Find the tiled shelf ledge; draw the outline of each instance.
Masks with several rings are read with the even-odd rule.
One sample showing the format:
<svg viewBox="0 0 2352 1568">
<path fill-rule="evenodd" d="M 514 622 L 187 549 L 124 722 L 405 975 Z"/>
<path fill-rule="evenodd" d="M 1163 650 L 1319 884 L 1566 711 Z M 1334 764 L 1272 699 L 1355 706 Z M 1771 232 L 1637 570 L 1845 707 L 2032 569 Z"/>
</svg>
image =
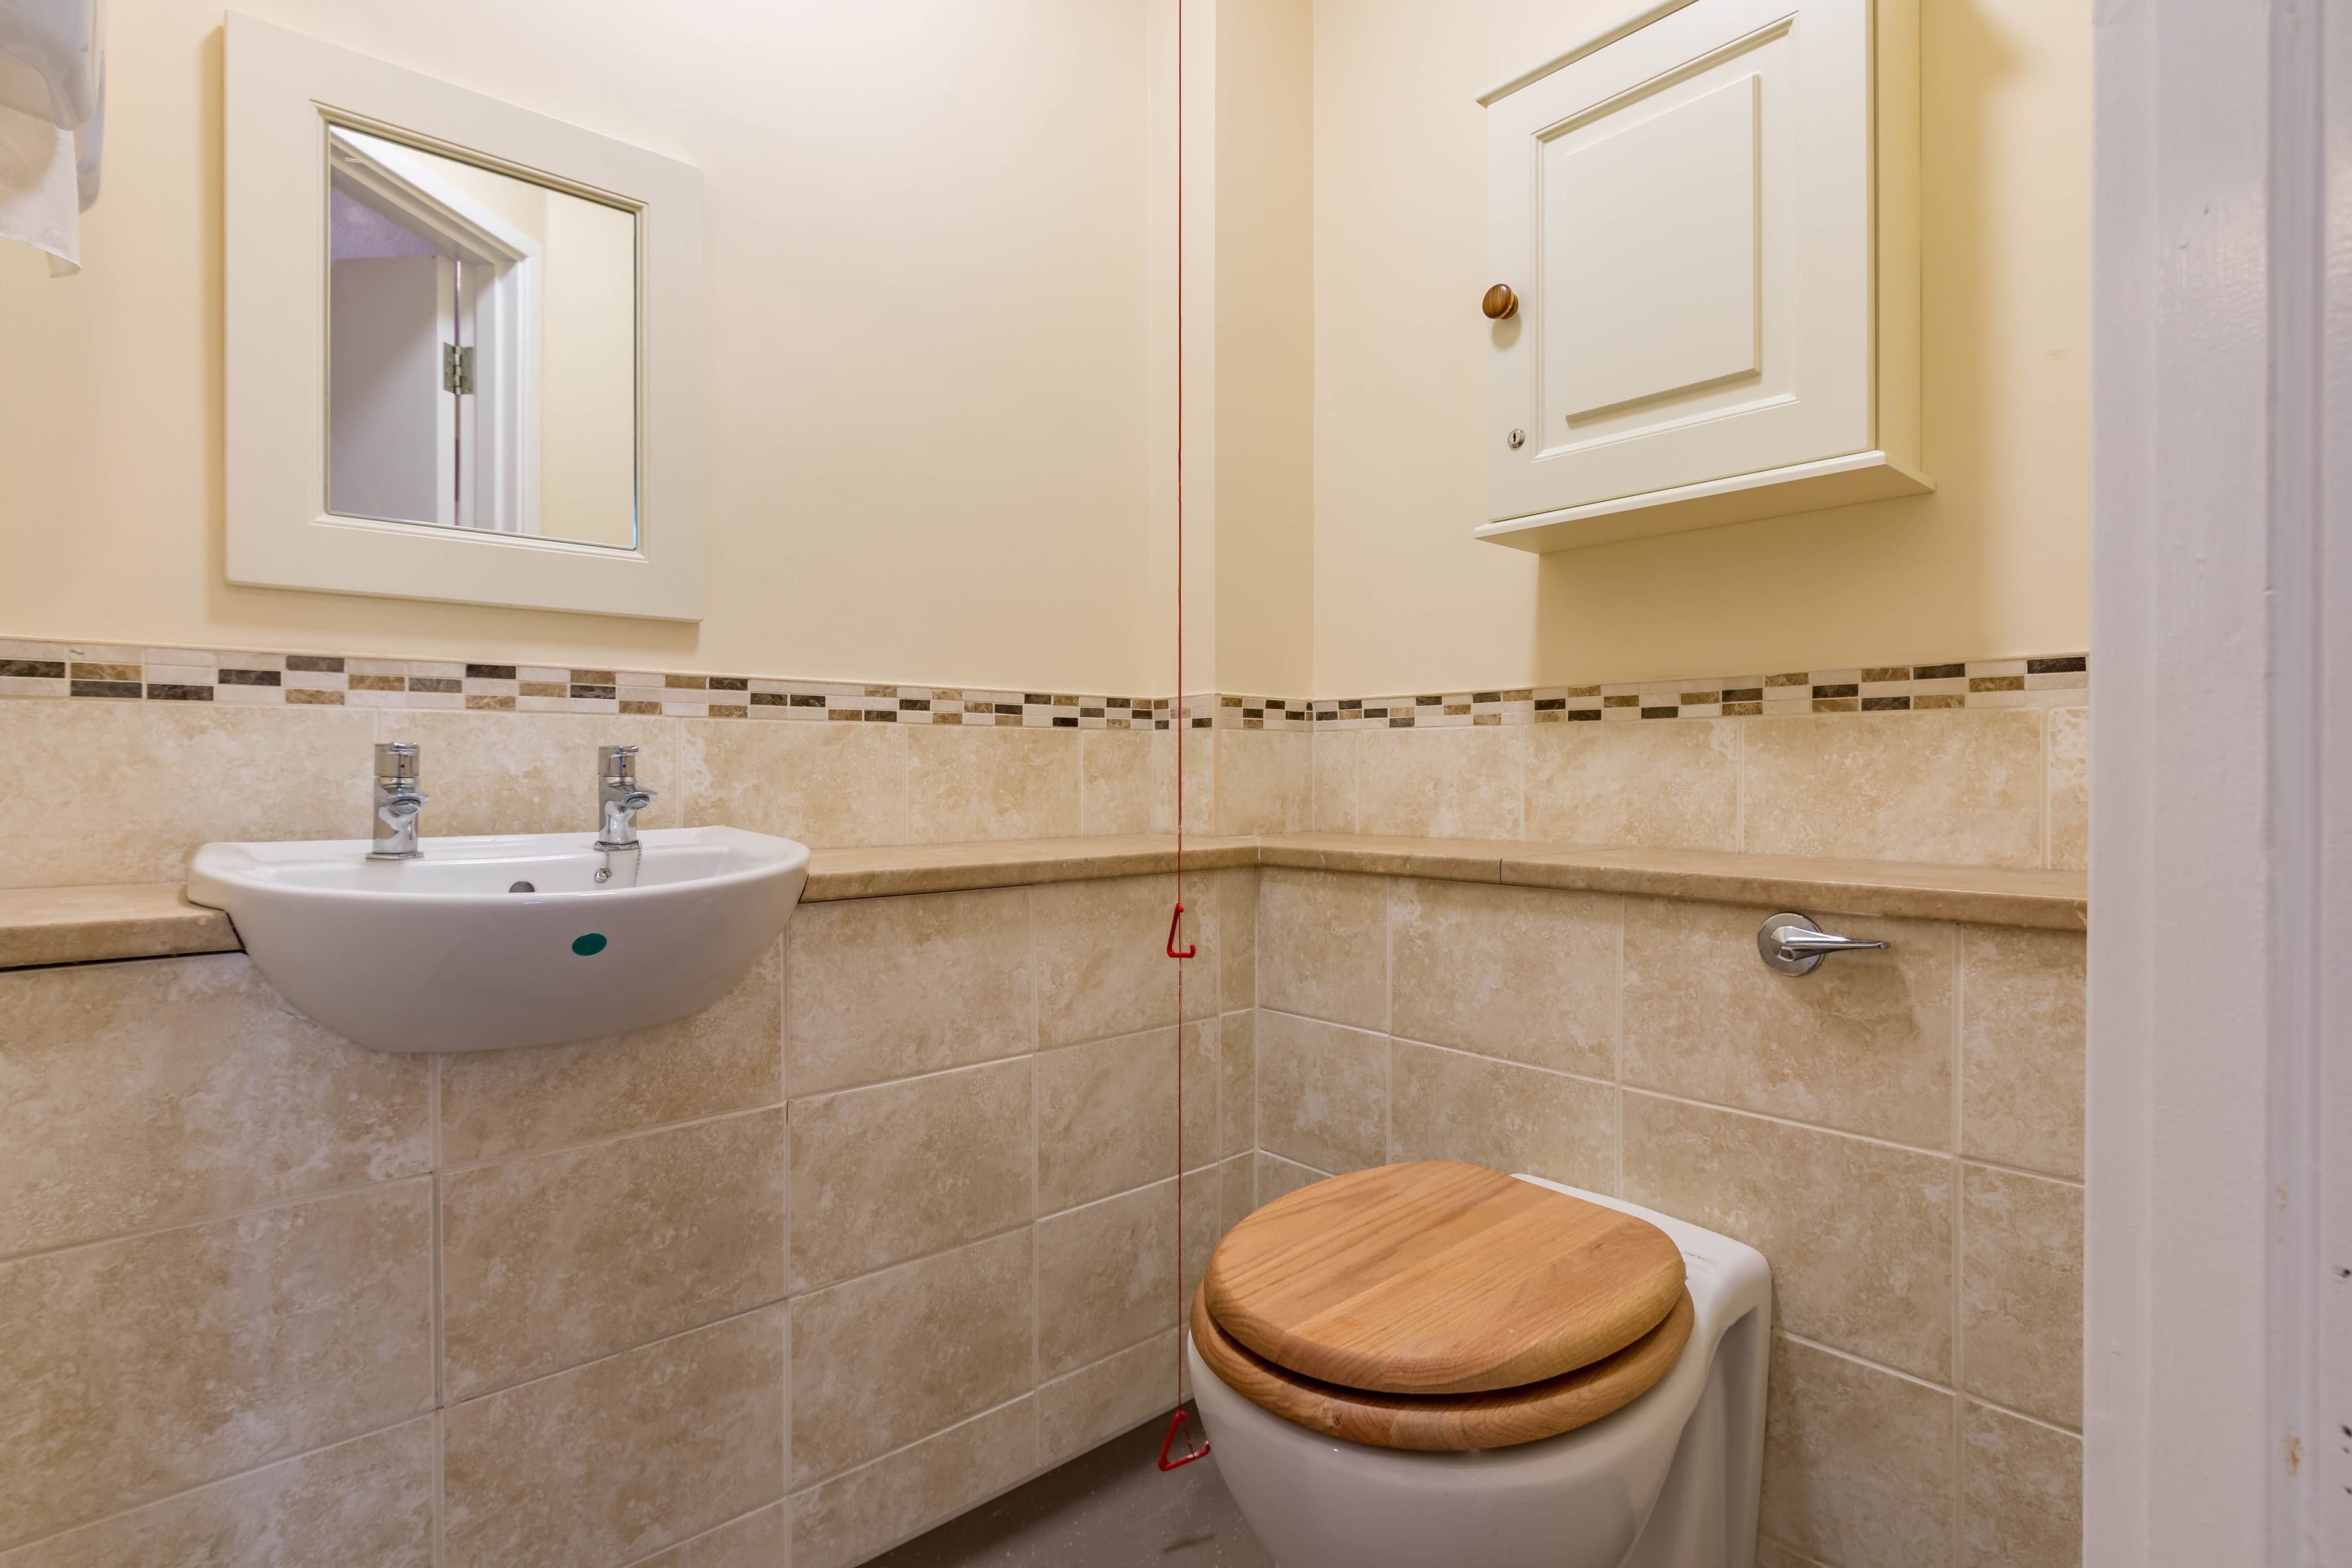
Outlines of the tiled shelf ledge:
<svg viewBox="0 0 2352 1568">
<path fill-rule="evenodd" d="M 1265 866 L 1589 890 L 1787 908 L 1800 911 L 1934 920 L 2076 931 L 2087 927 L 2087 885 L 2084 873 L 1663 849 L 1604 848 L 1483 841 L 1305 834 L 1255 837 L 1187 837 L 1186 866 L 1196 871 Z M 813 902 L 1030 885 L 1170 872 L 1176 864 L 1172 836 L 1134 836 L 817 850 L 803 901 Z M 240 945 L 225 914 L 188 903 L 177 884 L 0 890 L 0 969 L 231 951 Z"/>
<path fill-rule="evenodd" d="M 187 902 L 180 883 L 97 886 L 0 890 L 0 969 L 237 951 L 241 944 L 226 913 Z"/>
</svg>

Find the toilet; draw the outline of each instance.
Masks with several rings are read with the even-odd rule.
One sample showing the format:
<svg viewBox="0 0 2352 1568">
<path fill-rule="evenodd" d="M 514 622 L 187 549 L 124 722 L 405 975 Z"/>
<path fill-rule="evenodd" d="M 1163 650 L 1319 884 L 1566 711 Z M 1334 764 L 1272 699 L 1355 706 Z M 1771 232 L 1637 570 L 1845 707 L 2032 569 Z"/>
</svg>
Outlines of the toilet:
<svg viewBox="0 0 2352 1568">
<path fill-rule="evenodd" d="M 1287 1194 L 1240 1221 L 1220 1244 L 1193 1301 L 1186 1356 L 1199 1414 L 1223 1477 L 1251 1527 L 1283 1568 L 1753 1568 L 1769 1331 L 1769 1270 L 1761 1254 L 1739 1242 L 1603 1194 L 1444 1161 L 1355 1172 Z"/>
</svg>

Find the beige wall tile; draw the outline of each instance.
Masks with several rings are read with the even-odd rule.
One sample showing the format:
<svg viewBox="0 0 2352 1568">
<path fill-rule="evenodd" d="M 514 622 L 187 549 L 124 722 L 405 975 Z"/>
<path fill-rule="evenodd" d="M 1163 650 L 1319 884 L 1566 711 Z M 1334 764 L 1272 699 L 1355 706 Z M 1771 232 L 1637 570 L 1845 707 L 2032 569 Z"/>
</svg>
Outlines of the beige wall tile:
<svg viewBox="0 0 2352 1568">
<path fill-rule="evenodd" d="M 2083 1189 L 2068 1184 L 1971 1165 L 1966 1168 L 1961 1304 L 1961 1385 L 1966 1391 L 2063 1426 L 2079 1429 L 2082 1420 Z"/>
<path fill-rule="evenodd" d="M 1174 1407 L 1178 1380 L 1178 1335 L 1171 1330 L 1044 1385 L 1038 1391 L 1040 1464 L 1058 1464 Z"/>
<path fill-rule="evenodd" d="M 1351 833 L 1358 832 L 1357 765 L 1359 751 L 1357 732 L 1319 731 L 1313 734 L 1313 764 L 1311 810 L 1313 831 Z"/>
<path fill-rule="evenodd" d="M 1167 1181 L 1040 1220 L 1037 1226 L 1038 1376 L 1044 1381 L 1067 1373 L 1171 1327 L 1177 1318 L 1176 1193 L 1174 1181 Z M 1216 1205 L 1205 1184 L 1194 1184 L 1187 1193 L 1187 1218 L 1213 1215 Z M 1196 1247 L 1214 1229 L 1212 1222 L 1197 1232 Z"/>
<path fill-rule="evenodd" d="M 455 1054 L 441 1058 L 440 1113 L 443 1163 L 455 1165 L 541 1151 L 648 1127 L 780 1102 L 783 1094 L 781 1040 L 782 952 L 781 944 L 764 956 L 742 983 L 711 1006 L 687 1017 L 611 1038 L 569 1045 Z"/>
<path fill-rule="evenodd" d="M 1387 1162 L 1388 1046 L 1384 1037 L 1280 1013 L 1261 1011 L 1256 1026 L 1258 1128 L 1261 1147 L 1297 1163 L 1334 1175 Z"/>
<path fill-rule="evenodd" d="M 1400 1037 L 1590 1076 L 1610 1076 L 1615 1069 L 1623 900 L 1611 895 L 1401 878 L 1391 905 L 1391 1032 Z"/>
<path fill-rule="evenodd" d="M 9 1434 L 7 1463 L 0 1466 L 0 1548 L 426 1412 L 433 1403 L 430 1329 L 430 1182 L 418 1178 L 152 1234 L 0 1263 L 0 1433 Z"/>
<path fill-rule="evenodd" d="M 1181 803 L 1184 830 L 1188 833 L 1205 834 L 1213 830 L 1216 788 L 1216 752 L 1211 731 L 1172 729 L 1154 733 L 1155 761 L 1172 783 L 1177 776 L 1176 760 L 1181 752 Z M 1167 816 L 1154 825 L 1159 832 L 1174 831 L 1176 802 L 1171 793 Z"/>
<path fill-rule="evenodd" d="M 2082 1175 L 2085 1074 L 2085 939 L 2077 933 L 1963 925 L 1959 928 L 1962 1063 L 1961 1151 L 1971 1155 L 2066 1176 Z"/>
<path fill-rule="evenodd" d="M 1955 938 L 1948 924 L 1838 916 L 1822 923 L 1843 935 L 1886 940 L 1889 950 L 1841 955 L 1805 976 L 1783 976 L 1761 963 L 1754 936 L 1770 910 L 1633 897 L 1625 902 L 1622 1076 L 1626 1083 L 1930 1147 L 1948 1147 L 1951 1140 Z"/>
<path fill-rule="evenodd" d="M 432 1568 L 434 1478 L 431 1420 L 423 1418 L 169 1498 L 1 1555 L 0 1568 L 310 1568 L 322 1564 L 367 1564 L 371 1568 Z"/>
<path fill-rule="evenodd" d="M 787 1563 L 791 1537 L 789 1503 L 780 1501 L 761 1508 L 635 1564 L 631 1568 L 777 1568 Z"/>
<path fill-rule="evenodd" d="M 1391 1041 L 1389 1161 L 1457 1160 L 1510 1173 L 1531 1173 L 1591 1190 L 1614 1193 L 1617 1178 L 1617 1090 L 1613 1086 L 1400 1040 Z"/>
<path fill-rule="evenodd" d="M 1218 972 L 1221 992 L 1220 1008 L 1227 1012 L 1255 1006 L 1256 999 L 1257 910 L 1262 873 L 1254 868 L 1222 871 L 1213 874 L 1218 935 Z"/>
<path fill-rule="evenodd" d="M 1266 1157 L 1253 1152 L 1223 1162 L 1217 1169 L 1216 1181 L 1218 1207 L 1218 1239 L 1256 1206 L 1256 1163 Z M 1188 1184 L 1185 1196 L 1188 1205 L 1193 1199 L 1194 1190 Z"/>
<path fill-rule="evenodd" d="M 276 1198 L 419 1173 L 429 1167 L 428 1058 L 369 1051 L 320 1028 L 285 1005 L 242 953 L 0 972 L 0 1256 L 181 1221 Z"/>
<path fill-rule="evenodd" d="M 1037 1058 L 1037 1212 L 1047 1215 L 1166 1178 L 1176 1169 L 1177 1032 L 1173 1027 L 1041 1053 Z M 1217 1157 L 1220 1021 L 1184 1026 L 1184 1148 L 1188 1164 L 1205 1167 Z"/>
<path fill-rule="evenodd" d="M 1762 1532 L 1828 1563 L 1914 1568 L 1949 1563 L 1953 1531 L 1955 1395 L 1776 1334 L 1772 1353 L 1760 1522 Z"/>
<path fill-rule="evenodd" d="M 597 748 L 607 744 L 638 745 L 637 776 L 658 798 L 638 819 L 641 827 L 668 826 L 678 823 L 677 774 L 680 720 L 640 716 L 384 710 L 376 739 L 419 743 L 423 787 L 433 799 L 424 816 L 428 833 L 445 835 L 580 832 L 602 829 L 597 793 Z"/>
<path fill-rule="evenodd" d="M 907 728 L 908 830 L 911 842 L 930 843 L 1072 837 L 1080 831 L 1081 773 L 1079 749 L 1069 733 L 1044 729 L 923 725 Z"/>
<path fill-rule="evenodd" d="M 2036 709 L 1774 717 L 1743 720 L 1743 848 L 1749 852 L 1844 857 L 1944 864 L 2040 867 L 2042 863 L 2042 713 Z"/>
<path fill-rule="evenodd" d="M 907 730 L 894 724 L 681 720 L 680 774 L 683 820 L 688 826 L 723 825 L 793 838 L 817 847 L 908 843 Z"/>
<path fill-rule="evenodd" d="M 1384 1030 L 1388 1025 L 1387 938 L 1389 879 L 1352 874 L 1269 868 L 1262 871 L 1258 919 L 1258 993 L 1263 1005 L 1360 1027 Z"/>
<path fill-rule="evenodd" d="M 1029 1392 L 1034 1385 L 1034 1231 L 1026 1228 L 796 1299 L 791 1303 L 793 1438 L 790 1475 L 798 1488 L 848 1469 Z"/>
<path fill-rule="evenodd" d="M 1254 1150 L 1257 1142 L 1256 1093 L 1255 1009 L 1226 1014 L 1219 1023 L 1217 1100 L 1219 1108 L 1217 1151 L 1221 1157 L 1234 1157 Z"/>
<path fill-rule="evenodd" d="M 1036 1402 L 1025 1396 L 795 1495 L 793 1500 L 793 1568 L 844 1568 L 1015 1483 L 1028 1474 L 1035 1447 Z"/>
<path fill-rule="evenodd" d="M 792 1289 L 808 1290 L 1006 1229 L 1030 1219 L 1035 1152 L 1032 1063 L 1025 1058 L 792 1102 Z"/>
<path fill-rule="evenodd" d="M 445 1568 L 564 1568 L 630 1563 L 774 1500 L 782 1490 L 784 1310 L 773 1306 L 448 1408 L 444 1418 Z"/>
<path fill-rule="evenodd" d="M 1511 840 L 1523 838 L 1528 727 L 1485 726 L 1358 731 L 1357 787 L 1357 831 L 1367 834 Z"/>
<path fill-rule="evenodd" d="M 1308 831 L 1312 818 L 1311 734 L 1272 731 L 1217 731 L 1216 832 L 1223 834 L 1276 834 Z"/>
<path fill-rule="evenodd" d="M 2047 742 L 2048 798 L 2048 864 L 2053 869 L 2082 870 L 2088 867 L 2090 715 L 2087 708 L 2056 709 L 2050 712 Z"/>
<path fill-rule="evenodd" d="M 1144 834 L 1169 829 L 1172 806 L 1172 778 L 1155 763 L 1152 731 L 1087 730 L 1079 732 L 1080 796 L 1080 833 L 1087 835 Z"/>
<path fill-rule="evenodd" d="M 1261 1207 L 1291 1192 L 1328 1178 L 1330 1173 L 1301 1165 L 1261 1150 L 1255 1156 L 1255 1185 L 1253 1207 Z"/>
<path fill-rule="evenodd" d="M 1014 889 L 842 901 L 802 907 L 788 928 L 789 968 L 786 1005 L 788 1077 L 793 1095 L 805 1095 L 1009 1057 L 1031 1048 L 1034 1033 L 1035 996 L 1030 953 L 1029 891 Z"/>
<path fill-rule="evenodd" d="M 1175 1015 L 1175 963 L 1164 955 L 1174 889 L 1173 877 L 1152 876 L 1055 884 L 1030 889 L 1038 992 L 1038 1044 L 1047 1047 L 1131 1034 L 1168 1024 Z M 1213 993 L 1203 1003 L 1213 1009 Z"/>
<path fill-rule="evenodd" d="M 1730 851 L 1738 848 L 1739 720 L 1696 719 L 1662 721 L 1555 723 L 1529 728 L 1526 837 L 1531 841 L 1586 845 L 1622 845 Z"/>
<path fill-rule="evenodd" d="M 2080 1438 L 1969 1401 L 1962 1426 L 1963 1510 L 1960 1568 L 2079 1568 L 2083 1555 L 2082 1488 L 2083 1447 Z"/>
<path fill-rule="evenodd" d="M 1773 1270 L 1777 1327 L 1920 1376 L 1949 1382 L 1952 1363 L 1952 1269 L 1956 1165 L 1952 1160 L 1795 1125 L 1629 1092 L 1624 1098 L 1624 1197 L 1746 1241 L 1764 1253 Z"/>
<path fill-rule="evenodd" d="M 461 1399 L 750 1310 L 784 1294 L 785 1112 L 774 1108 L 450 1173 L 442 1177 L 444 1374 L 447 1397 Z"/>
<path fill-rule="evenodd" d="M 182 880 L 191 854 L 206 841 L 364 837 L 369 834 L 373 713 L 336 709 L 259 710 L 190 702 L 0 702 L 0 757 L 71 762 L 71 787 L 0 790 L 0 887 L 40 887 Z"/>
</svg>

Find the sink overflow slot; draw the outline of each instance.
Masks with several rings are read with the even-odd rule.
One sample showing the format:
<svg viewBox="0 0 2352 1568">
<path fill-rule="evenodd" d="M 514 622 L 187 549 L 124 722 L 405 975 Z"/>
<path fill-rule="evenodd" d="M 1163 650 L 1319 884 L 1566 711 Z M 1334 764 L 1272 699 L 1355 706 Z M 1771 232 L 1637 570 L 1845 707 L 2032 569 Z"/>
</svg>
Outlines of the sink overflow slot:
<svg viewBox="0 0 2352 1568">
<path fill-rule="evenodd" d="M 510 885 L 508 890 L 511 893 L 531 893 L 536 891 L 535 886 L 532 882 L 526 880 L 519 880 Z"/>
</svg>

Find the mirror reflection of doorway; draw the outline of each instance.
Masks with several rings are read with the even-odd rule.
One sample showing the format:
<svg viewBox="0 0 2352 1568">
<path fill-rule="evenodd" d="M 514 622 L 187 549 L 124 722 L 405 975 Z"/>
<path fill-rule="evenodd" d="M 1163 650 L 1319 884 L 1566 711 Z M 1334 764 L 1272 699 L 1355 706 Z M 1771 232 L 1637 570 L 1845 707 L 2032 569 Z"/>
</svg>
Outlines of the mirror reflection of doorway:
<svg viewBox="0 0 2352 1568">
<path fill-rule="evenodd" d="M 543 246 L 531 230 L 545 228 L 543 188 L 337 126 L 331 130 L 329 510 L 338 514 L 520 534 L 539 534 Z"/>
</svg>

